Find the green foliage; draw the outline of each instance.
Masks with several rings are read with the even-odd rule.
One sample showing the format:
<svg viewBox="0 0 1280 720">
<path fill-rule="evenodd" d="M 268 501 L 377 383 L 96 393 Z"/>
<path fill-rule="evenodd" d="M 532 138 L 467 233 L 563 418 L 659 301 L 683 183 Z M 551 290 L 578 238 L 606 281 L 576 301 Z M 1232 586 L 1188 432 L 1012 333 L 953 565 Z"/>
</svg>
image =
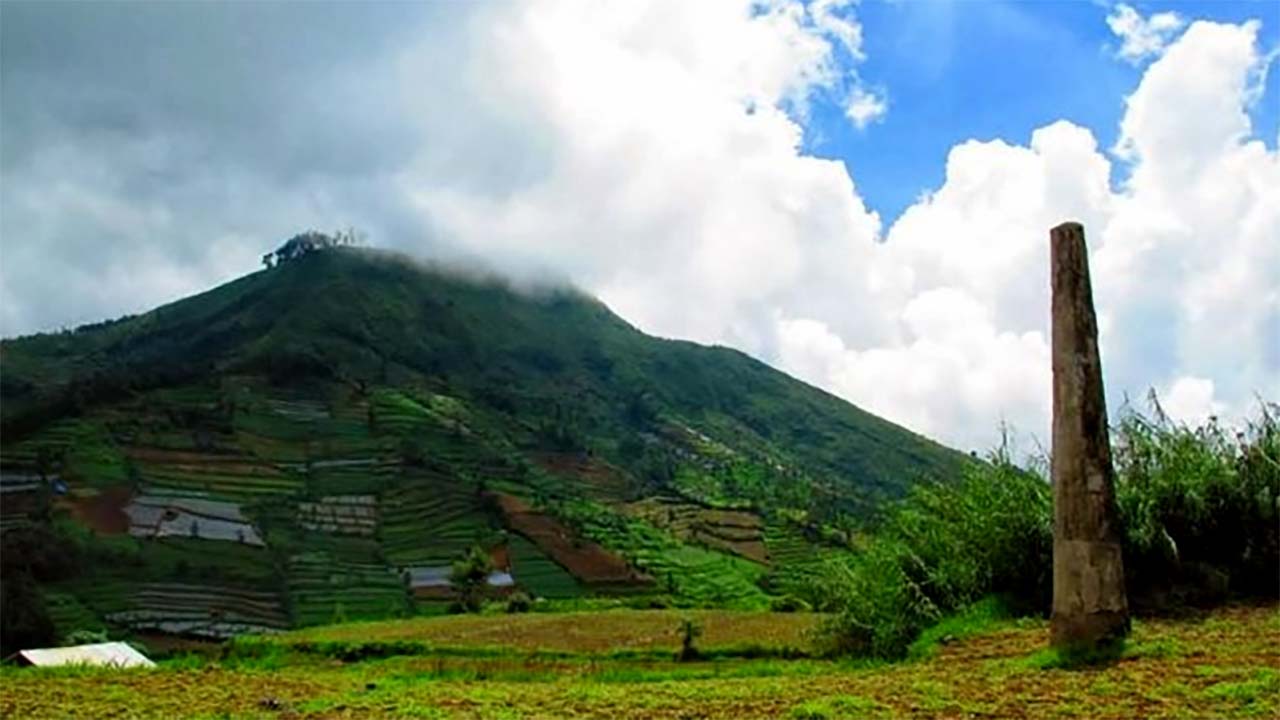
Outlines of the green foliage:
<svg viewBox="0 0 1280 720">
<path fill-rule="evenodd" d="M 7 566 L 3 580 L 25 572 L 40 593 L 18 579 L 5 612 L 39 625 L 41 596 L 57 635 L 83 629 L 127 630 L 122 614 L 160 611 L 138 598 L 146 586 L 173 601 L 162 613 L 195 612 L 193 588 L 215 588 L 229 598 L 250 589 L 269 595 L 272 612 L 297 625 L 439 610 L 441 603 L 412 599 L 400 577 L 405 568 L 444 567 L 473 545 L 495 545 L 503 518 L 486 498 L 491 491 L 517 496 L 621 556 L 649 576 L 604 587 L 582 582 L 531 542 L 511 542 L 513 573 L 521 588 L 539 597 L 567 599 L 598 592 L 662 594 L 659 602 L 688 607 L 768 608 L 762 578 L 811 557 L 820 533 L 796 534 L 795 553 L 766 566 L 722 551 L 712 541 L 682 540 L 622 511 L 628 501 L 688 491 L 704 505 L 746 508 L 836 536 L 880 497 L 895 496 L 922 475 L 947 476 L 968 462 L 963 456 L 864 412 L 734 351 L 646 337 L 595 300 L 563 287 L 520 293 L 493 278 L 467 277 L 310 233 L 296 237 L 274 267 L 141 315 L 79 329 L 1 341 L 0 424 L 5 471 L 61 476 L 71 488 L 66 500 L 20 517 L 58 540 L 27 547 L 21 536 L 5 532 L 3 558 L 32 558 L 25 570 Z M 191 536 L 144 540 L 118 533 L 118 505 L 139 494 L 171 494 L 235 502 L 267 547 Z M 361 552 L 333 538 L 352 535 L 352 522 L 306 516 L 300 503 L 327 505 L 325 497 L 371 496 Z M 58 572 L 34 571 L 64 539 L 72 545 L 73 566 Z"/>
<path fill-rule="evenodd" d="M 1052 541 L 1049 486 L 1038 476 L 1016 467 L 1004 452 L 997 452 L 986 465 L 970 468 L 955 484 L 921 485 L 890 512 L 876 534 L 859 553 L 831 557 L 826 572 L 815 580 L 822 588 L 815 594 L 827 600 L 820 609 L 836 611 L 827 631 L 829 651 L 890 658 L 902 656 L 919 632 L 943 617 L 990 593 L 1000 593 L 1039 609 L 1049 594 Z"/>
<path fill-rule="evenodd" d="M 702 654 L 696 646 L 696 641 L 703 633 L 703 628 L 693 618 L 682 618 L 679 628 L 681 646 L 677 658 L 681 663 L 701 659 Z"/>
<path fill-rule="evenodd" d="M 509 614 L 525 613 L 531 611 L 533 604 L 533 600 L 528 594 L 521 591 L 516 591 L 509 596 L 505 604 L 505 611 Z"/>
<path fill-rule="evenodd" d="M 897 495 L 918 476 L 949 474 L 966 462 L 962 456 L 782 374 L 738 352 L 646 337 L 594 300 L 566 288 L 521 295 L 493 279 L 470 278 L 419 265 L 388 253 L 340 247 L 301 255 L 271 271 L 257 273 L 145 314 L 68 333 L 37 335 L 3 342 L 5 369 L 0 417 L 7 445 L 57 421 L 157 389 L 239 375 L 265 377 L 280 388 L 324 379 L 359 388 L 390 387 L 417 407 L 401 407 L 412 426 L 425 419 L 463 432 L 487 418 L 514 441 L 568 451 L 592 449 L 630 470 L 630 461 L 646 456 L 631 475 L 665 484 L 675 475 L 668 461 L 676 451 L 715 459 L 711 490 L 734 501 L 803 503 L 812 512 L 865 512 L 876 497 Z M 355 420 L 366 432 L 401 432 L 377 395 Z M 204 425 L 225 424 L 228 407 L 205 409 Z M 659 447 L 623 443 L 640 432 L 648 435 Z M 101 466 L 114 477 L 126 471 L 105 455 Z M 239 407 L 230 413 L 241 428 Z"/>
<path fill-rule="evenodd" d="M 1088 646 L 1059 648 L 1055 647 L 1047 648 L 1037 651 L 1021 662 L 1024 666 L 1040 670 L 1062 669 L 1067 670 L 1092 668 L 1113 663 L 1126 655 L 1126 638 L 1118 636 L 1098 646 Z"/>
<path fill-rule="evenodd" d="M 787 613 L 798 612 L 808 612 L 812 611 L 812 606 L 807 602 L 804 599 L 790 595 L 777 597 L 770 600 L 770 611 Z"/>
<path fill-rule="evenodd" d="M 589 538 L 621 554 L 632 564 L 649 574 L 662 590 L 678 598 L 681 605 L 697 607 L 725 607 L 739 609 L 762 609 L 768 605 L 768 597 L 760 587 L 766 568 L 745 559 L 682 543 L 666 533 L 646 523 L 621 515 L 604 505 L 587 501 L 573 501 L 555 507 L 557 513 Z"/>
<path fill-rule="evenodd" d="M 849 695 L 839 695 L 827 699 L 810 701 L 797 705 L 790 710 L 787 717 L 796 720 L 861 720 L 868 718 L 893 716 L 889 708 L 881 703 L 864 697 Z"/>
<path fill-rule="evenodd" d="M 1000 450 L 983 466 L 971 468 L 954 484 L 922 484 L 889 510 L 871 539 L 855 553 L 829 557 L 825 572 L 810 576 L 810 596 L 828 599 L 818 608 L 837 612 L 824 633 L 828 651 L 891 658 L 903 656 L 922 630 L 992 594 L 1014 615 L 1049 611 L 1052 558 L 1052 515 L 1050 487 L 1042 477 L 1014 466 Z M 1154 420 L 1127 410 L 1115 431 L 1116 496 L 1125 533 L 1122 539 L 1129 597 L 1135 607 L 1159 609 L 1186 602 L 1213 603 L 1235 596 L 1276 597 L 1280 574 L 1277 534 L 1280 530 L 1280 433 L 1275 406 L 1262 406 L 1260 417 L 1232 438 L 1213 420 L 1198 429 L 1175 425 L 1156 409 Z M 1092 663 L 1099 658 L 1056 655 L 1044 662 L 1061 666 Z M 960 624 L 981 620 L 991 609 L 980 605 L 961 614 Z M 954 632 L 945 625 L 929 634 Z"/>
<path fill-rule="evenodd" d="M 1122 418 L 1116 432 L 1117 503 L 1125 529 L 1125 572 L 1131 598 L 1144 605 L 1164 606 L 1172 602 L 1217 602 L 1230 593 L 1276 595 L 1280 561 L 1280 429 L 1275 406 L 1262 405 L 1259 418 L 1233 437 L 1213 419 L 1196 429 L 1171 422 L 1153 401 L 1153 419 L 1131 411 Z"/>
<path fill-rule="evenodd" d="M 108 635 L 104 630 L 77 630 L 68 634 L 63 638 L 62 645 L 67 646 L 102 643 L 110 641 Z"/>
<path fill-rule="evenodd" d="M 450 576 L 450 584 L 458 596 L 459 605 L 468 612 L 477 612 L 481 609 L 489 576 L 494 570 L 493 562 L 488 553 L 478 546 L 473 546 L 462 559 L 453 564 Z"/>
<path fill-rule="evenodd" d="M 916 661 L 932 657 L 936 654 L 939 647 L 963 640 L 989 631 L 1010 617 L 1011 613 L 1005 601 L 992 595 L 966 607 L 924 630 L 908 648 L 907 657 Z"/>
<path fill-rule="evenodd" d="M 7 655 L 22 649 L 52 645 L 56 638 L 56 629 L 47 609 L 39 588 L 31 575 L 26 573 L 15 573 L 7 576 L 0 585 L 0 653 Z"/>
</svg>

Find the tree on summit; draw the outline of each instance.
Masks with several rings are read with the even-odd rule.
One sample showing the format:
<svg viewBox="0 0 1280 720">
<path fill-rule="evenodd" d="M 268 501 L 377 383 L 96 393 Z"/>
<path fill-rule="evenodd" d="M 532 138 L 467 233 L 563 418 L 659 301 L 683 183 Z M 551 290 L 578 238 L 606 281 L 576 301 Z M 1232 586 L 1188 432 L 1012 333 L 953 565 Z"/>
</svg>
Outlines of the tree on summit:
<svg viewBox="0 0 1280 720">
<path fill-rule="evenodd" d="M 343 246 L 362 246 L 367 244 L 367 235 L 349 226 L 347 229 L 328 234 L 313 230 L 306 231 L 290 238 L 274 251 L 263 255 L 262 262 L 267 269 L 285 262 L 297 259 L 313 252 Z"/>
</svg>

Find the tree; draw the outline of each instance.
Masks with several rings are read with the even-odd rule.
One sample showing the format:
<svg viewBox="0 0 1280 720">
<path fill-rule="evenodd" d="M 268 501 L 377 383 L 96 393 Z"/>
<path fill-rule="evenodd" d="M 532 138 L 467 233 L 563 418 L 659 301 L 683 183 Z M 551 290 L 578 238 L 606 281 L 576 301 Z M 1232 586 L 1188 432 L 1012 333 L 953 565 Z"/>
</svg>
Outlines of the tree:
<svg viewBox="0 0 1280 720">
<path fill-rule="evenodd" d="M 478 546 L 473 546 L 462 559 L 453 564 L 449 582 L 457 595 L 460 606 L 468 612 L 479 612 L 489 577 L 494 570 L 493 562 L 488 553 Z"/>
<path fill-rule="evenodd" d="M 702 653 L 696 646 L 696 639 L 702 635 L 703 629 L 693 618 L 683 618 L 678 630 L 681 638 L 681 648 L 677 656 L 678 660 L 682 662 L 695 661 L 702 658 Z"/>
<path fill-rule="evenodd" d="M 34 578 L 28 573 L 8 575 L 0 587 L 0 651 L 7 655 L 21 649 L 52 645 L 56 637 L 56 630 Z"/>
</svg>

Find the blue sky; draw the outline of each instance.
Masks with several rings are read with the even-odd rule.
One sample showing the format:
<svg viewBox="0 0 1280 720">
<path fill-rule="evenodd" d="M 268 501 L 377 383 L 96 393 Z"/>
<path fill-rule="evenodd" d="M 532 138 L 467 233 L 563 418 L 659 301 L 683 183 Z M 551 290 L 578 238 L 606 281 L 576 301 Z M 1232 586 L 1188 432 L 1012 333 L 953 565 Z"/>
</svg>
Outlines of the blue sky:
<svg viewBox="0 0 1280 720">
<path fill-rule="evenodd" d="M 589 291 L 646 333 L 735 347 L 885 417 L 968 450 L 989 448 L 1002 422 L 1044 438 L 1051 401 L 1045 243 L 1048 229 L 1068 218 L 1087 223 L 1110 399 L 1141 398 L 1153 387 L 1175 418 L 1243 417 L 1260 397 L 1280 400 L 1280 68 L 1280 2 L 1148 3 L 877 0 L 529 0 L 465 3 L 0 3 L 0 336 L 55 329 L 148 309 L 256 270 L 262 253 L 302 229 L 356 226 L 376 245 L 437 260 L 479 263 L 524 284 L 559 278 Z M 1265 95 L 1250 108 L 1249 79 L 1270 66 Z M 1130 163 L 1111 154 L 1123 119 Z M 1253 113 L 1253 131 L 1242 139 L 1241 108 Z"/>
<path fill-rule="evenodd" d="M 1032 2 L 933 0 L 898 2 L 870 0 L 859 5 L 866 60 L 856 67 L 863 82 L 888 92 L 889 110 L 881 120 L 860 130 L 846 120 L 842 106 L 820 97 L 814 101 L 806 131 L 806 151 L 820 156 L 842 159 L 870 207 L 880 212 L 886 227 L 924 191 L 936 188 L 943 182 L 946 154 L 954 145 L 969 139 L 999 139 L 1025 145 L 1034 129 L 1063 118 L 1091 129 L 1104 150 L 1114 145 L 1126 97 L 1136 86 L 1147 63 L 1135 66 L 1115 56 L 1118 41 L 1106 24 L 1109 7 L 1093 2 Z M 1257 18 L 1262 24 L 1259 41 L 1264 50 L 1280 47 L 1280 3 L 1261 0 L 1249 2 L 1131 2 L 1143 16 L 1171 10 L 1186 18 L 1237 23 Z M 1264 95 L 1251 111 L 1255 132 L 1273 149 L 1280 126 L 1280 71 L 1268 73 Z"/>
</svg>

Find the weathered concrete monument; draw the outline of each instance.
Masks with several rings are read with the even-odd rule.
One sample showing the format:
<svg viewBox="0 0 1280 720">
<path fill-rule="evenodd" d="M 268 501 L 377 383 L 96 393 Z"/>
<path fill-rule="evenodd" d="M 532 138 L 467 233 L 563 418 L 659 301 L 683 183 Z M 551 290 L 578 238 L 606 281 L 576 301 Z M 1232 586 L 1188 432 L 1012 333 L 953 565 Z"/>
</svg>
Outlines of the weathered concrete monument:
<svg viewBox="0 0 1280 720">
<path fill-rule="evenodd" d="M 1129 623 L 1103 384 L 1084 230 L 1080 223 L 1068 222 L 1051 229 L 1053 415 L 1051 472 L 1054 507 L 1053 594 L 1051 645 L 1062 648 L 1087 649 L 1102 646 L 1127 634 Z"/>
</svg>

